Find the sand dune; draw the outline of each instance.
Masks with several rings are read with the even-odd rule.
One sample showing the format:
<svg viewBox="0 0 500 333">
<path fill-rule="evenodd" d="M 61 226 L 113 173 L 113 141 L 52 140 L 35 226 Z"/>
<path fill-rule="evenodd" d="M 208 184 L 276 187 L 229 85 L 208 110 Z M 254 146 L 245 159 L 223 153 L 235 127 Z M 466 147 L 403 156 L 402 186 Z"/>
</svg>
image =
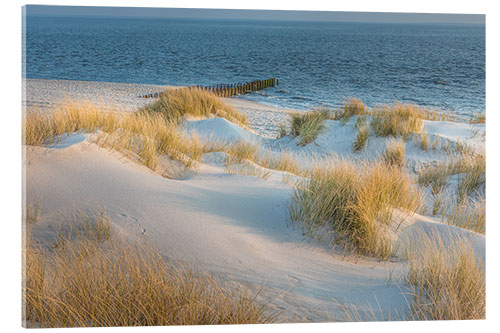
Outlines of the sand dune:
<svg viewBox="0 0 500 333">
<path fill-rule="evenodd" d="M 84 141 L 62 149 L 52 148 L 28 147 L 27 188 L 28 200 L 36 196 L 43 198 L 43 221 L 36 225 L 36 229 L 54 230 L 62 212 L 70 213 L 75 207 L 93 209 L 104 207 L 112 219 L 114 231 L 128 237 L 136 237 L 155 244 L 165 255 L 188 262 L 199 264 L 206 269 L 250 283 L 256 288 L 265 287 L 264 296 L 273 298 L 276 305 L 283 309 L 290 320 L 319 321 L 343 315 L 334 300 L 360 306 L 368 304 L 376 307 L 376 298 L 383 308 L 402 309 L 406 305 L 398 284 L 387 284 L 387 272 L 399 268 L 399 264 L 381 263 L 368 259 L 344 259 L 341 254 L 333 253 L 324 245 L 309 241 L 300 231 L 287 225 L 287 202 L 291 189 L 288 185 L 252 177 L 227 175 L 221 167 L 204 165 L 195 176 L 187 180 L 169 180 L 97 146 Z"/>
<path fill-rule="evenodd" d="M 398 277 L 405 272 L 405 264 L 398 260 L 386 262 L 362 257 L 344 257 L 341 250 L 331 250 L 326 242 L 312 241 L 299 228 L 289 225 L 287 203 L 293 188 L 278 177 L 262 178 L 228 174 L 222 166 L 206 158 L 197 172 L 186 179 L 167 179 L 117 153 L 99 147 L 92 143 L 92 135 L 75 134 L 50 147 L 26 147 L 26 193 L 28 202 L 40 198 L 43 203 L 40 222 L 33 226 L 35 232 L 48 238 L 62 220 L 61 216 L 77 209 L 105 209 L 113 221 L 112 230 L 117 235 L 153 244 L 167 257 L 201 266 L 209 271 L 247 283 L 255 290 L 261 290 L 260 296 L 282 311 L 283 320 L 296 321 L 322 321 L 342 319 L 345 314 L 339 303 L 349 308 L 357 308 L 363 315 L 365 306 L 381 310 L 377 319 L 398 318 L 403 319 L 408 310 L 408 302 L 405 298 L 405 285 Z M 308 164 L 308 157 L 335 153 L 355 158 L 375 156 L 385 149 L 385 139 L 379 138 L 370 139 L 370 150 L 360 155 L 352 154 L 353 122 L 343 126 L 329 119 L 324 131 L 314 143 L 302 149 L 292 137 L 274 140 L 278 124 L 288 117 L 288 111 L 278 110 L 233 98 L 230 102 L 247 114 L 254 114 L 249 118 L 252 130 L 248 131 L 221 118 L 185 121 L 184 130 L 190 133 L 196 131 L 201 137 L 232 141 L 239 140 L 262 143 L 263 149 L 279 152 L 285 149 L 300 155 L 304 164 Z M 445 140 L 473 140 L 476 149 L 484 149 L 484 125 L 465 125 L 429 122 L 425 124 L 428 132 Z M 40 101 L 39 96 L 51 96 L 45 90 L 51 85 L 60 89 L 54 96 L 61 96 L 76 83 L 27 80 L 29 93 L 27 97 L 28 103 Z M 409 163 L 419 164 L 447 158 L 443 152 L 422 152 L 415 143 L 409 143 L 407 154 Z M 429 218 L 415 215 L 404 232 L 409 235 L 418 228 L 425 231 L 435 229 L 449 231 L 450 227 Z M 126 105 L 131 99 L 129 90 L 125 95 L 120 84 L 108 84 L 114 101 Z M 474 240 L 480 256 L 484 256 L 484 237 L 462 229 L 460 232 Z M 80 96 L 93 96 L 103 85 L 91 84 Z M 144 86 L 137 90 L 129 85 L 134 93 L 151 88 Z M 102 99 L 110 96 L 101 94 Z M 123 99 L 116 97 L 123 93 Z M 36 89 L 29 85 L 39 85 Z"/>
</svg>

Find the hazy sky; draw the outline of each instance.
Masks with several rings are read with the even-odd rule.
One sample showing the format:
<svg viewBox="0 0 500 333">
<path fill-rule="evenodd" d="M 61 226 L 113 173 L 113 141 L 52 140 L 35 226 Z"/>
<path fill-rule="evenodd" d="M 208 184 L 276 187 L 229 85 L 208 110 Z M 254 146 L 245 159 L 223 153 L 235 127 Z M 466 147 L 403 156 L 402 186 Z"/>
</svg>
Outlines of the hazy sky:
<svg viewBox="0 0 500 333">
<path fill-rule="evenodd" d="M 267 10 L 242 10 L 220 9 L 197 9 L 163 8 L 105 7 L 58 6 L 26 5 L 26 11 L 28 15 L 79 16 L 128 17 L 169 18 L 247 19 L 260 20 L 318 21 L 359 22 L 417 23 L 452 23 L 485 24 L 485 15 L 471 14 L 430 14 L 396 13 L 344 12 L 320 11 L 295 11 L 285 10 L 281 11 Z"/>
</svg>

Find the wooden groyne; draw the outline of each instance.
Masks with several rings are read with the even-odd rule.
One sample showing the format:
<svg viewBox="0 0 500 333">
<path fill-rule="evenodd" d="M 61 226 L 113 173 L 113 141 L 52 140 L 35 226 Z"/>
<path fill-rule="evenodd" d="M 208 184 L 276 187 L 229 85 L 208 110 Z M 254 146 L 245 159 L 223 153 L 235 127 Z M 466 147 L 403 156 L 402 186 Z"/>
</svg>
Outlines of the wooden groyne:
<svg viewBox="0 0 500 333">
<path fill-rule="evenodd" d="M 205 86 L 199 86 L 201 85 L 187 87 L 181 89 L 198 89 L 209 92 L 213 93 L 219 97 L 229 97 L 237 95 L 245 94 L 275 86 L 279 85 L 279 79 L 273 78 L 268 78 L 270 79 L 250 81 L 252 82 L 229 84 L 220 84 Z M 161 93 L 157 92 L 149 94 L 140 96 L 138 97 L 142 98 L 159 98 Z"/>
</svg>

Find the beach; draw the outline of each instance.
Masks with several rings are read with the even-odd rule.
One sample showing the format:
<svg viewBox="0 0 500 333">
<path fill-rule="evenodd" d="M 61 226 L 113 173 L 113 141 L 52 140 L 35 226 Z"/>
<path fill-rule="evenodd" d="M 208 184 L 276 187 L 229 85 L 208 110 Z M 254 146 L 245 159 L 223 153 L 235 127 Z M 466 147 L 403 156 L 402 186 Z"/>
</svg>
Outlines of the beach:
<svg viewBox="0 0 500 333">
<path fill-rule="evenodd" d="M 199 267 L 218 276 L 224 276 L 245 285 L 258 294 L 258 299 L 272 305 L 280 313 L 279 322 L 317 322 L 346 320 L 346 309 L 355 311 L 366 320 L 405 319 L 410 312 L 409 287 L 402 278 L 408 270 L 406 262 L 396 255 L 387 260 L 361 255 L 347 255 L 344 248 L 330 245 L 330 240 L 312 238 L 300 226 L 290 222 L 289 202 L 296 189 L 295 184 L 305 176 L 243 161 L 235 166 L 250 165 L 252 172 L 230 169 L 220 160 L 226 155 L 218 152 L 205 153 L 194 171 L 175 177 L 165 177 L 121 152 L 95 144 L 96 133 L 83 132 L 61 137 L 59 141 L 48 145 L 25 145 L 25 191 L 27 203 L 41 200 L 40 221 L 32 226 L 32 233 L 48 240 L 60 224 L 62 215 L 68 215 L 76 209 L 89 211 L 104 209 L 112 221 L 110 230 L 114 236 L 153 246 L 170 259 Z M 356 139 L 356 116 L 342 124 L 339 120 L 326 119 L 321 133 L 310 143 L 302 145 L 299 138 L 289 134 L 280 137 L 280 125 L 290 128 L 290 116 L 301 112 L 260 104 L 240 98 L 223 98 L 225 102 L 247 117 L 247 127 L 216 116 L 205 118 L 187 117 L 181 121 L 182 132 L 189 136 L 195 134 L 202 140 L 222 142 L 243 142 L 259 144 L 257 152 L 277 156 L 285 152 L 296 158 L 299 167 L 307 167 L 322 159 L 338 156 L 359 161 L 373 161 L 383 155 L 387 145 L 386 138 L 372 135 L 368 138 L 367 148 L 360 152 L 353 152 L 353 143 Z M 84 81 L 24 79 L 25 93 L 24 107 L 48 110 L 67 100 L 93 102 L 107 109 L 131 112 L 154 101 L 138 96 L 164 91 L 167 86 Z M 484 123 L 455 122 L 444 119 L 422 120 L 422 127 L 431 145 L 435 143 L 435 149 L 422 149 L 422 135 L 411 135 L 407 141 L 403 167 L 416 179 L 420 171 L 450 159 L 449 149 L 456 150 L 465 142 L 472 155 L 484 154 L 486 128 Z M 438 216 L 420 211 L 405 217 L 403 227 L 390 231 L 394 242 L 419 234 L 419 229 L 429 234 L 454 234 L 472 242 L 477 258 L 484 258 L 485 235 L 445 223 Z M 451 175 L 447 186 L 454 196 L 461 177 Z M 431 188 L 425 188 L 426 204 L 432 206 Z"/>
</svg>

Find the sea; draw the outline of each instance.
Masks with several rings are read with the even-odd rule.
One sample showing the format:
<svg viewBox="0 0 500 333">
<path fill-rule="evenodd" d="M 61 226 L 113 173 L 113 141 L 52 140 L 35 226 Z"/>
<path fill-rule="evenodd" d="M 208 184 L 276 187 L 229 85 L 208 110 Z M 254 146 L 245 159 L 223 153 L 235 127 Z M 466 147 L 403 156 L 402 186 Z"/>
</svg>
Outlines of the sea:
<svg viewBox="0 0 500 333">
<path fill-rule="evenodd" d="M 97 81 L 171 85 L 197 85 L 230 84 L 274 77 L 279 79 L 279 86 L 239 97 L 270 105 L 301 110 L 310 110 L 320 106 L 337 108 L 350 98 L 358 98 L 369 106 L 399 102 L 410 103 L 467 116 L 485 111 L 485 25 L 315 22 L 227 20 L 26 16 L 23 25 L 23 78 L 34 78 Z"/>
</svg>

